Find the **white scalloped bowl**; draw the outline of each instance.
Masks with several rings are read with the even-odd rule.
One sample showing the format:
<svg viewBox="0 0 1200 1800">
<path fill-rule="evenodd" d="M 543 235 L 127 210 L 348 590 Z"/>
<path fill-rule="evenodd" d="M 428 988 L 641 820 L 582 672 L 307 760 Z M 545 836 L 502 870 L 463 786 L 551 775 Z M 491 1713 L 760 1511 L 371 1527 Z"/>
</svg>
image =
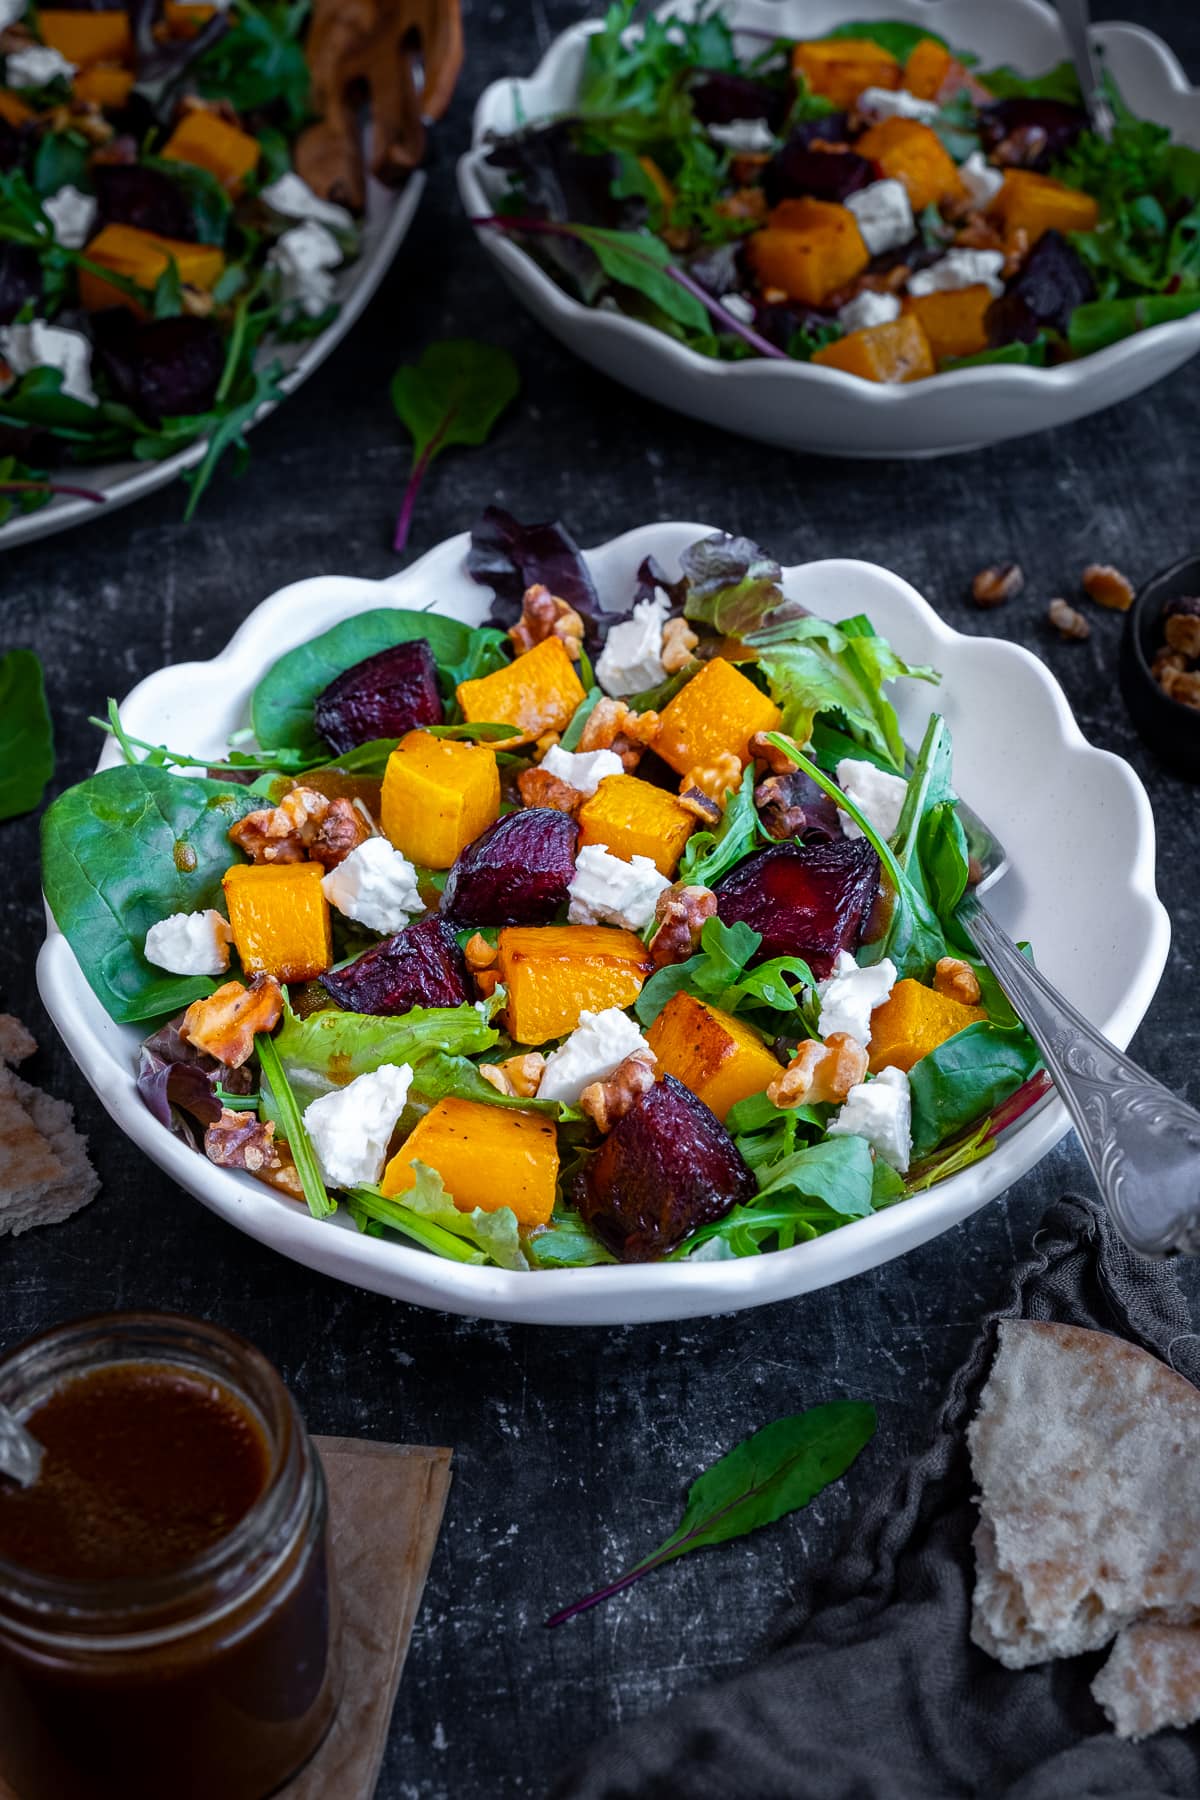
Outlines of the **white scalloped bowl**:
<svg viewBox="0 0 1200 1800">
<path fill-rule="evenodd" d="M 1141 332 L 1087 358 L 1051 369 L 996 365 L 956 371 L 904 386 L 879 385 L 821 365 L 760 360 L 727 363 L 705 357 L 639 320 L 587 307 L 570 296 L 515 241 L 482 227 L 477 234 L 511 290 L 545 327 L 582 358 L 647 398 L 708 423 L 783 448 L 863 457 L 926 456 L 975 448 L 1076 420 L 1129 397 L 1165 377 L 1200 349 L 1200 313 Z M 1040 0 L 794 0 L 728 0 L 724 9 L 733 25 L 795 37 L 819 35 L 848 20 L 881 17 L 915 21 L 978 54 L 985 69 L 1005 62 L 1033 75 L 1067 57 L 1058 15 Z M 484 90 L 475 112 L 472 149 L 458 162 L 459 193 L 472 219 L 492 213 L 502 183 L 484 162 L 488 134 L 508 134 L 520 123 L 571 110 L 588 37 L 599 21 L 586 21 L 559 36 L 528 79 L 498 81 Z M 1161 40 L 1138 26 L 1108 23 L 1094 33 L 1129 105 L 1139 114 L 1168 126 L 1179 141 L 1200 147 L 1200 90 L 1192 88 L 1175 56 Z"/>
<path fill-rule="evenodd" d="M 1031 653 L 1006 642 L 957 634 L 903 579 L 873 564 L 838 558 L 785 570 L 785 590 L 821 615 L 837 618 L 865 612 L 908 660 L 936 665 L 945 677 L 935 700 L 925 684 L 899 682 L 894 696 L 907 739 L 916 741 L 935 702 L 954 732 L 957 784 L 1011 852 L 1012 868 L 988 899 L 1012 935 L 1033 940 L 1040 965 L 1082 1011 L 1124 1048 L 1147 1009 L 1164 967 L 1171 928 L 1154 886 L 1154 829 L 1148 797 L 1126 762 L 1085 742 L 1053 677 Z M 180 1185 L 235 1226 L 305 1265 L 390 1296 L 453 1312 L 540 1324 L 622 1324 L 711 1314 L 776 1301 L 828 1285 L 890 1260 L 964 1219 L 1026 1173 L 1069 1129 L 1061 1102 L 1051 1098 L 1004 1134 L 992 1156 L 927 1193 L 794 1249 L 738 1261 L 523 1272 L 457 1265 L 404 1244 L 364 1236 L 339 1218 L 322 1222 L 245 1174 L 217 1168 L 155 1122 L 134 1088 L 140 1031 L 112 1022 L 90 989 L 66 940 L 50 918 L 37 969 L 42 998 L 77 1063 L 118 1126 Z M 281 653 L 355 613 L 392 603 L 480 623 L 491 599 L 464 571 L 465 534 L 441 545 L 387 584 L 326 575 L 290 586 L 263 602 L 213 661 L 170 666 L 140 683 L 121 705 L 131 734 L 217 757 L 248 717 L 250 691 Z M 672 571 L 681 550 L 713 527 L 675 522 L 646 525 L 586 554 L 600 594 L 615 606 L 628 600 L 640 561 L 651 554 Z M 99 766 L 118 760 L 110 745 Z"/>
</svg>

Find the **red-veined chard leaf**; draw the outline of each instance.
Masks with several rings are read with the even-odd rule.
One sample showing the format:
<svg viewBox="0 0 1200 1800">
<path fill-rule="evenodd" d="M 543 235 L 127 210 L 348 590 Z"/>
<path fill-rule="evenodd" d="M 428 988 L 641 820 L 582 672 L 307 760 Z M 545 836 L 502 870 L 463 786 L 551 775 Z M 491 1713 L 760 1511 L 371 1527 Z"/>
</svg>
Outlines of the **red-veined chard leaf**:
<svg viewBox="0 0 1200 1800">
<path fill-rule="evenodd" d="M 392 380 L 391 397 L 396 413 L 412 437 L 414 460 L 395 529 L 394 550 L 405 548 L 417 495 L 429 466 L 442 451 L 451 446 L 478 446 L 485 443 L 501 414 L 516 397 L 521 383 L 514 360 L 504 349 L 469 339 L 448 339 L 430 345 L 415 364 L 401 365 Z"/>
</svg>

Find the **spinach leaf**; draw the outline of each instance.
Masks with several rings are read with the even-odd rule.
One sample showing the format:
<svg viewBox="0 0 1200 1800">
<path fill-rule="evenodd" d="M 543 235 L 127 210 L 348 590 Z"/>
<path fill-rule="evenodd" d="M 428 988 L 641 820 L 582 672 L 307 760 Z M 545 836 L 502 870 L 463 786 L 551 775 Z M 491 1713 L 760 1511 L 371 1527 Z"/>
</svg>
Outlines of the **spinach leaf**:
<svg viewBox="0 0 1200 1800">
<path fill-rule="evenodd" d="M 521 382 L 514 359 L 503 349 L 469 339 L 449 339 L 429 345 L 416 364 L 402 365 L 393 378 L 390 395 L 396 413 L 412 437 L 414 460 L 395 530 L 393 548 L 398 552 L 405 548 L 417 495 L 431 462 L 445 449 L 452 446 L 478 446 L 485 443 L 501 414 L 516 397 Z"/>
<path fill-rule="evenodd" d="M 701 930 L 700 950 L 685 962 L 660 969 L 645 983 L 634 1009 L 643 1026 L 651 1024 L 674 994 L 683 990 L 728 1012 L 760 1007 L 784 1015 L 796 1013 L 802 1003 L 786 977 L 802 989 L 815 987 L 815 980 L 806 962 L 798 956 L 779 957 L 752 969 L 748 968 L 761 943 L 761 935 L 741 921 L 729 927 L 715 916 L 706 920 Z"/>
<path fill-rule="evenodd" d="M 1032 1074 L 1039 1061 L 1038 1049 L 1023 1028 L 1004 1028 L 987 1020 L 966 1027 L 913 1065 L 909 1075 L 913 1108 L 913 1152 L 922 1156 L 995 1107 Z"/>
<path fill-rule="evenodd" d="M 618 1260 L 600 1241 L 577 1213 L 566 1210 L 554 1213 L 548 1226 L 531 1234 L 528 1241 L 528 1252 L 535 1266 L 541 1268 L 572 1268 L 615 1264 Z"/>
<path fill-rule="evenodd" d="M 417 1236 L 408 1222 L 397 1214 L 407 1214 L 421 1224 L 464 1241 L 483 1255 L 469 1260 L 485 1261 L 510 1270 L 528 1270 L 529 1264 L 520 1241 L 517 1219 L 511 1207 L 503 1206 L 491 1211 L 476 1208 L 469 1211 L 460 1210 L 435 1170 L 419 1162 L 413 1164 L 415 1184 L 393 1201 L 369 1188 L 354 1188 L 348 1196 L 351 1211 Z M 425 1236 L 426 1247 L 437 1249 L 437 1243 Z"/>
<path fill-rule="evenodd" d="M 875 1165 L 866 1139 L 849 1136 L 823 1139 L 772 1161 L 760 1160 L 754 1170 L 761 1189 L 755 1200 L 733 1207 L 723 1218 L 698 1230 L 674 1254 L 674 1260 L 688 1259 L 696 1247 L 720 1240 L 739 1258 L 807 1242 L 873 1210 L 876 1191 Z M 893 1195 L 888 1194 L 882 1203 L 889 1204 Z"/>
<path fill-rule="evenodd" d="M 52 803 L 42 821 L 42 877 L 47 902 L 93 990 L 115 1021 L 130 1022 L 156 1018 L 177 1011 L 213 991 L 217 983 L 206 977 L 182 977 L 160 971 L 144 960 L 143 945 L 150 926 L 171 913 L 221 906 L 221 878 L 231 864 L 243 860 L 228 840 L 228 829 L 260 802 L 244 787 L 184 776 L 144 763 L 106 770 L 67 790 Z"/>
<path fill-rule="evenodd" d="M 870 1148 L 864 1138 L 848 1135 L 829 1138 L 805 1148 L 763 1170 L 760 1175 L 759 1200 L 790 1194 L 820 1200 L 842 1219 L 865 1217 L 872 1210 L 873 1162 Z M 746 1209 L 754 1212 L 755 1202 Z"/>
<path fill-rule="evenodd" d="M 1016 341 L 961 357 L 945 359 L 940 368 L 945 372 L 954 370 L 994 364 L 1012 364 L 1045 367 L 1048 355 L 1049 342 L 1045 334 L 1040 334 L 1031 342 Z"/>
<path fill-rule="evenodd" d="M 0 821 L 32 811 L 40 804 L 45 788 L 54 773 L 55 759 L 53 728 L 45 696 L 41 663 L 34 653 L 26 649 L 13 649 L 0 657 Z"/>
<path fill-rule="evenodd" d="M 288 652 L 269 669 L 256 688 L 251 700 L 251 720 L 258 742 L 265 750 L 294 749 L 318 760 L 329 753 L 313 727 L 313 709 L 316 699 L 336 676 L 379 651 L 421 637 L 428 641 L 436 662 L 458 680 L 456 666 L 487 650 L 491 668 L 499 667 L 504 659 L 499 653 L 500 633 L 478 633 L 470 626 L 435 613 L 383 607 L 358 614 Z"/>
<path fill-rule="evenodd" d="M 288 131 L 295 132 L 309 117 L 311 80 L 302 35 L 311 0 L 241 0 L 231 14 L 231 26 L 196 60 L 194 75 L 201 94 L 230 103 L 237 111 L 248 114 L 267 108 Z"/>
<path fill-rule="evenodd" d="M 592 226 L 571 226 L 572 233 L 594 253 L 601 267 L 610 280 L 640 293 L 668 318 L 685 327 L 703 331 L 708 327 L 708 308 L 673 269 L 671 250 L 665 242 L 646 233 L 624 231 Z"/>
<path fill-rule="evenodd" d="M 929 38 L 948 49 L 945 38 L 923 26 L 898 20 L 876 20 L 872 21 L 853 21 L 840 25 L 824 35 L 831 39 L 848 38 L 871 41 L 886 51 L 902 64 L 906 62 L 916 45 Z"/>
<path fill-rule="evenodd" d="M 685 884 L 712 887 L 718 879 L 744 859 L 757 845 L 762 832 L 754 802 L 755 770 L 751 762 L 744 771 L 739 788 L 730 800 L 716 829 L 697 831 L 689 839 L 679 865 L 677 880 Z"/>
<path fill-rule="evenodd" d="M 758 1430 L 699 1477 L 689 1490 L 685 1511 L 678 1527 L 658 1549 L 618 1580 L 550 1617 L 547 1626 L 556 1626 L 617 1593 L 652 1570 L 694 1549 L 716 1546 L 770 1524 L 804 1505 L 847 1470 L 876 1430 L 876 1414 L 872 1406 L 858 1402 L 831 1402 L 774 1422 Z"/>
<path fill-rule="evenodd" d="M 1192 292 L 1086 302 L 1075 309 L 1070 319 L 1068 338 L 1072 351 L 1078 356 L 1089 355 L 1141 330 L 1190 315 L 1200 309 L 1200 292 Z"/>
</svg>

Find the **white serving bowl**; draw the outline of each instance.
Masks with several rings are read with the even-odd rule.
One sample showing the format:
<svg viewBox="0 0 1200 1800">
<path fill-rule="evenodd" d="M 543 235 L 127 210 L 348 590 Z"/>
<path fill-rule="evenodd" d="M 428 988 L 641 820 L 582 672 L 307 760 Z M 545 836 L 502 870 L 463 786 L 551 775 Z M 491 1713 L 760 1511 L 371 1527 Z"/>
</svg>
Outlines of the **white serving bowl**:
<svg viewBox="0 0 1200 1800">
<path fill-rule="evenodd" d="M 1085 742 L 1056 681 L 1031 653 L 1010 643 L 956 633 L 902 578 L 867 562 L 830 558 L 784 571 L 784 588 L 816 613 L 836 619 L 865 611 L 908 661 L 933 664 L 944 673 L 941 689 L 901 681 L 893 694 L 907 740 L 918 741 L 932 705 L 943 712 L 954 735 L 956 778 L 962 793 L 1007 845 L 1013 868 L 988 899 L 1013 936 L 1033 940 L 1040 965 L 1079 1009 L 1123 1048 L 1150 1004 L 1165 962 L 1171 928 L 1154 886 L 1154 829 L 1148 797 L 1126 762 Z M 290 1257 L 356 1285 L 447 1311 L 541 1324 L 625 1324 L 723 1312 L 779 1300 L 831 1284 L 891 1259 L 962 1220 L 1024 1175 L 1069 1129 L 1064 1109 L 1054 1097 L 1005 1133 L 991 1157 L 924 1194 L 794 1249 L 737 1261 L 519 1272 L 449 1263 L 412 1246 L 363 1235 L 340 1217 L 322 1222 L 250 1176 L 213 1165 L 162 1128 L 135 1090 L 140 1029 L 113 1023 L 92 993 L 66 940 L 50 918 L 37 969 L 42 998 L 77 1063 L 118 1126 L 176 1181 L 226 1220 Z M 216 659 L 165 668 L 140 683 L 121 705 L 130 734 L 217 758 L 248 716 L 249 696 L 260 676 L 283 652 L 356 613 L 389 604 L 439 611 L 475 624 L 485 618 L 492 597 L 465 574 L 466 534 L 445 542 L 387 584 L 325 575 L 287 587 L 259 605 Z M 586 553 L 600 595 L 613 606 L 628 601 L 639 565 L 648 554 L 674 572 L 680 551 L 713 528 L 674 521 L 644 526 Z M 119 760 L 110 742 L 99 766 Z"/>
<path fill-rule="evenodd" d="M 545 327 L 585 360 L 651 400 L 719 427 L 783 448 L 862 457 L 925 456 L 974 448 L 1073 421 L 1120 401 L 1170 374 L 1200 348 L 1200 313 L 1144 331 L 1091 356 L 1048 370 L 1001 364 L 961 370 L 902 386 L 878 384 L 823 366 L 761 359 L 730 363 L 704 357 L 647 324 L 614 312 L 591 309 L 568 295 L 517 242 L 486 226 L 477 233 L 511 290 Z M 916 21 L 979 56 L 984 69 L 1007 63 L 1030 75 L 1066 59 L 1067 49 L 1058 14 L 1040 0 L 795 0 L 727 0 L 724 12 L 734 26 L 798 38 L 820 35 L 849 20 L 878 17 Z M 475 110 L 472 149 L 458 162 L 459 191 L 469 218 L 490 215 L 504 179 L 484 164 L 488 137 L 509 134 L 520 123 L 571 111 L 588 38 L 600 21 L 587 21 L 556 38 L 535 72 L 526 79 L 496 81 L 484 91 Z M 1138 114 L 1166 125 L 1180 141 L 1200 148 L 1200 98 L 1168 46 L 1140 26 L 1113 24 L 1096 27 L 1095 38 L 1127 101 Z"/>
</svg>

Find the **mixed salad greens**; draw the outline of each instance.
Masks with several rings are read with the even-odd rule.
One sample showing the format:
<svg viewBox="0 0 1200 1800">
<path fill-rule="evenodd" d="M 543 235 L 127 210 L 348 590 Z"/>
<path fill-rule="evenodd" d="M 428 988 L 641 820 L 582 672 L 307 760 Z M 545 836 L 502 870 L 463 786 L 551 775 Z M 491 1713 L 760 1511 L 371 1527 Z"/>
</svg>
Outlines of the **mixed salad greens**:
<svg viewBox="0 0 1200 1800">
<path fill-rule="evenodd" d="M 487 225 L 517 239 L 579 300 L 645 320 L 707 357 L 809 360 L 878 382 L 907 382 L 984 361 L 1044 365 L 1089 354 L 1137 331 L 1200 309 L 1200 150 L 1172 142 L 1168 129 L 1133 115 L 1108 79 L 1116 126 L 1110 142 L 1091 131 L 1069 63 L 1030 78 L 1007 67 L 980 71 L 975 57 L 915 24 L 886 19 L 849 23 L 823 38 L 796 42 L 733 29 L 718 8 L 702 8 L 694 18 L 633 22 L 636 0 L 616 0 L 588 42 L 575 104 L 567 115 L 530 123 L 492 144 L 487 160 L 502 178 L 500 199 Z"/>
<path fill-rule="evenodd" d="M 885 689 L 895 679 L 937 683 L 935 670 L 907 664 L 863 616 L 821 620 L 786 595 L 779 565 L 748 539 L 718 534 L 688 548 L 675 577 L 647 559 L 624 611 L 606 611 L 575 541 L 559 524 L 526 525 L 491 507 L 473 530 L 468 569 L 495 597 L 486 625 L 392 607 L 358 614 L 281 656 L 254 688 L 249 723 L 220 762 L 135 740 L 111 703 L 106 722 L 125 759 L 59 796 L 43 818 L 43 879 L 48 902 L 92 987 L 114 1020 L 152 1027 L 141 1051 L 138 1089 L 165 1128 L 328 1216 L 341 1206 L 366 1233 L 398 1232 L 440 1256 L 516 1269 L 752 1255 L 801 1243 L 906 1198 L 991 1153 L 999 1130 L 1044 1091 L 1036 1049 L 956 921 L 974 870 L 952 783 L 950 733 L 937 712 L 910 754 Z"/>
<path fill-rule="evenodd" d="M 0 10 L 0 523 L 65 491 L 95 498 L 79 468 L 123 459 L 158 460 L 207 438 L 205 458 L 190 474 L 190 512 L 225 452 L 245 453 L 244 432 L 264 403 L 280 399 L 286 358 L 269 352 L 320 334 L 337 314 L 336 270 L 357 256 L 366 183 L 357 111 L 344 120 L 343 86 L 356 75 L 357 34 L 380 25 L 370 7 L 338 36 L 310 19 L 310 0 L 229 0 L 224 6 L 185 0 L 146 0 L 111 10 L 46 10 L 15 0 Z M 416 107 L 404 126 L 375 117 L 373 172 L 397 185 L 420 155 L 422 127 Z M 399 43 L 377 54 L 406 57 Z M 430 85 L 429 116 L 441 106 Z"/>
</svg>

